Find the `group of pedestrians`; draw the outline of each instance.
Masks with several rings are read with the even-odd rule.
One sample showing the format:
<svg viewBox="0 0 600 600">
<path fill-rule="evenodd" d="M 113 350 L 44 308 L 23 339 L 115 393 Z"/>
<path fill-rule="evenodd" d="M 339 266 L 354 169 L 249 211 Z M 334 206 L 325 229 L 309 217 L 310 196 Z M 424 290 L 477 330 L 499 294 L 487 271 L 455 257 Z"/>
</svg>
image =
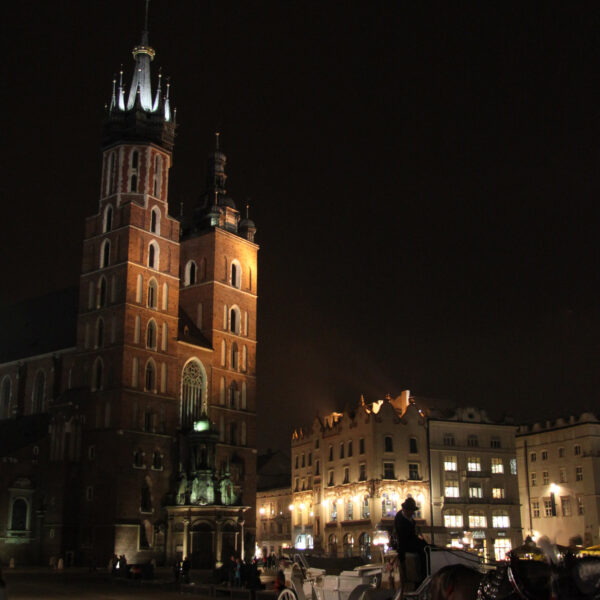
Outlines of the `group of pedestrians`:
<svg viewBox="0 0 600 600">
<path fill-rule="evenodd" d="M 222 582 L 227 584 L 231 587 L 243 587 L 254 590 L 259 589 L 264 589 L 264 585 L 260 582 L 260 573 L 256 559 L 244 562 L 241 558 L 231 554 L 228 560 L 224 563 L 222 571 Z"/>
<path fill-rule="evenodd" d="M 190 575 L 191 563 L 187 555 L 183 560 L 174 562 L 173 570 L 176 583 L 181 580 L 184 583 L 190 583 Z"/>
</svg>

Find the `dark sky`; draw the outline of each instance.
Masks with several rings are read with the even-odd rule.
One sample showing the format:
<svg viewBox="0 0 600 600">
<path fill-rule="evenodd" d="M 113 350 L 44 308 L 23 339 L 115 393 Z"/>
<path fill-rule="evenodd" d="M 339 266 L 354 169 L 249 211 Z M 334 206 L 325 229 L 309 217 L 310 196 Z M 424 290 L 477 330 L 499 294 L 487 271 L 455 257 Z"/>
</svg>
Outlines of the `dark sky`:
<svg viewBox="0 0 600 600">
<path fill-rule="evenodd" d="M 259 274 L 259 446 L 283 445 L 293 427 L 366 394 L 367 401 L 408 388 L 415 394 L 496 409 L 526 420 L 597 406 L 600 389 L 600 326 L 598 264 L 598 166 L 600 158 L 600 10 L 597 3 L 247 2 L 151 0 L 150 41 L 158 53 L 152 67 L 170 76 L 179 125 L 170 190 L 171 211 L 178 214 L 180 201 L 189 213 L 204 186 L 206 158 L 218 128 L 228 157 L 229 191 L 241 206 L 249 196 L 261 246 Z M 133 66 L 130 50 L 140 40 L 142 0 L 21 2 L 3 7 L 2 266 L 1 301 L 12 302 L 78 283 L 84 217 L 96 211 L 100 168 L 100 141 L 104 104 L 109 100 L 112 76 L 123 62 L 128 80 Z"/>
</svg>

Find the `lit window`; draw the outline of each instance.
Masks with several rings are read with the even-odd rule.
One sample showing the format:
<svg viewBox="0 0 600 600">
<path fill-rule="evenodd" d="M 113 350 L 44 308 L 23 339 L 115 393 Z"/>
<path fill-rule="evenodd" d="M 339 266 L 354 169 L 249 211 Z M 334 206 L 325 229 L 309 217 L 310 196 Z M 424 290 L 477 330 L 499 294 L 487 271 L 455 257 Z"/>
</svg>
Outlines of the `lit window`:
<svg viewBox="0 0 600 600">
<path fill-rule="evenodd" d="M 453 472 L 457 471 L 457 457 L 455 456 L 445 456 L 444 459 L 444 470 L 447 471 L 453 471 Z"/>
<path fill-rule="evenodd" d="M 387 493 L 382 494 L 382 516 L 387 517 L 394 517 L 397 511 L 396 500 Z"/>
<path fill-rule="evenodd" d="M 472 472 L 480 472 L 481 470 L 481 459 L 478 457 L 468 457 L 467 462 L 467 471 Z"/>
<path fill-rule="evenodd" d="M 562 515 L 565 517 L 570 517 L 572 514 L 571 506 L 570 497 L 561 497 L 561 503 Z"/>
<path fill-rule="evenodd" d="M 452 498 L 459 498 L 459 484 L 457 480 L 446 480 L 445 484 L 444 493 L 445 497 Z"/>
<path fill-rule="evenodd" d="M 530 475 L 531 487 L 535 487 L 537 484 L 537 476 L 535 472 L 531 472 Z"/>
<path fill-rule="evenodd" d="M 494 556 L 496 561 L 504 561 L 507 555 L 512 548 L 511 540 L 504 538 L 499 538 L 494 541 Z"/>
<path fill-rule="evenodd" d="M 492 528 L 506 528 L 510 527 L 510 523 L 509 516 L 505 514 L 494 514 L 492 517 Z"/>
<path fill-rule="evenodd" d="M 504 473 L 504 467 L 503 462 L 501 458 L 492 458 L 491 461 L 491 470 L 493 474 L 500 474 Z"/>
<path fill-rule="evenodd" d="M 575 469 L 575 480 L 578 481 L 582 481 L 583 479 L 583 467 L 581 466 L 577 466 Z"/>
<path fill-rule="evenodd" d="M 544 513 L 545 517 L 550 517 L 554 516 L 553 511 L 553 507 L 552 500 L 549 498 L 545 499 L 544 500 Z"/>
<path fill-rule="evenodd" d="M 463 514 L 457 511 L 456 512 L 452 511 L 453 512 L 448 512 L 444 514 L 444 526 L 450 528 L 458 527 L 461 528 L 463 527 Z"/>
<path fill-rule="evenodd" d="M 540 505 L 538 500 L 532 500 L 531 505 L 532 511 L 532 515 L 535 519 L 540 517 Z"/>
<path fill-rule="evenodd" d="M 516 458 L 511 458 L 510 461 L 510 474 L 513 475 L 517 475 L 517 463 Z"/>
<path fill-rule="evenodd" d="M 500 487 L 493 487 L 492 490 L 492 497 L 495 499 L 501 499 L 505 498 L 505 492 L 504 488 Z"/>
<path fill-rule="evenodd" d="M 477 483 L 470 483 L 469 486 L 469 498 L 482 498 L 482 489 L 481 484 Z"/>
<path fill-rule="evenodd" d="M 478 512 L 469 514 L 469 528 L 487 528 L 487 520 L 485 514 Z"/>
<path fill-rule="evenodd" d="M 337 521 L 337 501 L 336 499 L 332 499 L 330 505 L 330 521 L 335 522 L 333 521 Z"/>
<path fill-rule="evenodd" d="M 353 520 L 353 502 L 351 498 L 346 501 L 346 520 Z"/>
<path fill-rule="evenodd" d="M 361 510 L 361 517 L 362 519 L 366 519 L 370 517 L 369 498 L 368 494 L 362 497 Z"/>
</svg>

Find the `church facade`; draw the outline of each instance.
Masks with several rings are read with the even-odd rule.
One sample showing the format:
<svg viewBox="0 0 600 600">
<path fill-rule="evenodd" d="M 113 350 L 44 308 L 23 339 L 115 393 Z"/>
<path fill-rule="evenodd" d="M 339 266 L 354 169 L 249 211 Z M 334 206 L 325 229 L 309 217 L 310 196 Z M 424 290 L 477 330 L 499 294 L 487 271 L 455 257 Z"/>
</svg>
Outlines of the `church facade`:
<svg viewBox="0 0 600 600">
<path fill-rule="evenodd" d="M 175 135 L 175 119 L 170 107 L 169 88 L 159 79 L 153 90 L 150 65 L 155 55 L 144 30 L 140 44 L 133 49 L 134 69 L 130 86 L 116 79 L 104 128 L 98 211 L 85 221 L 76 333 L 72 346 L 33 356 L 18 356 L 0 366 L 0 560 L 43 564 L 62 557 L 69 564 L 105 564 L 113 554 L 125 554 L 129 562 L 170 562 L 187 554 L 197 568 L 217 565 L 224 554 L 254 552 L 255 525 L 256 467 L 256 357 L 257 251 L 254 222 L 242 216 L 226 190 L 226 157 L 219 147 L 218 133 L 215 151 L 209 156 L 206 188 L 195 209 L 192 221 L 186 224 L 168 213 L 169 172 Z"/>
</svg>

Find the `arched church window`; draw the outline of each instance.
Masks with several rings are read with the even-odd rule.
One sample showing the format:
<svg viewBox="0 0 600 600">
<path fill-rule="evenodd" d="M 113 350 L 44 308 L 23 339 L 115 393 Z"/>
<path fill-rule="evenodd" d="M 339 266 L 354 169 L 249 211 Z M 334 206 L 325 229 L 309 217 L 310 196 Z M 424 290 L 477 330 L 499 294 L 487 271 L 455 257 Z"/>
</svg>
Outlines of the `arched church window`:
<svg viewBox="0 0 600 600">
<path fill-rule="evenodd" d="M 101 308 L 106 305 L 107 295 L 107 283 L 105 277 L 101 277 L 98 283 L 97 294 L 97 308 Z"/>
<path fill-rule="evenodd" d="M 160 194 L 162 169 L 162 158 L 158 153 L 155 157 L 154 166 L 153 192 L 153 196 L 160 198 Z"/>
<path fill-rule="evenodd" d="M 110 240 L 104 240 L 101 247 L 100 260 L 100 268 L 104 268 L 110 265 Z"/>
<path fill-rule="evenodd" d="M 158 269 L 159 261 L 158 262 L 159 255 L 159 251 L 158 247 L 155 242 L 151 242 L 149 246 L 148 257 L 148 266 L 151 268 Z"/>
<path fill-rule="evenodd" d="M 182 373 L 181 402 L 181 419 L 182 427 L 191 427 L 194 421 L 199 419 L 202 413 L 203 394 L 206 381 L 205 373 L 200 361 L 195 359 L 188 362 L 185 366 Z"/>
<path fill-rule="evenodd" d="M 98 390 L 102 389 L 103 377 L 103 365 L 102 360 L 98 357 L 94 363 L 92 377 L 92 390 Z"/>
<path fill-rule="evenodd" d="M 235 306 L 230 309 L 230 320 L 229 318 L 230 331 L 234 333 L 239 335 L 240 331 L 240 312 L 239 307 Z"/>
<path fill-rule="evenodd" d="M 196 264 L 193 260 L 189 260 L 186 264 L 184 276 L 184 281 L 185 285 L 192 285 L 196 283 L 197 277 L 197 269 Z"/>
<path fill-rule="evenodd" d="M 103 232 L 107 232 L 112 229 L 113 215 L 113 209 L 111 204 L 106 206 L 104 215 Z"/>
<path fill-rule="evenodd" d="M 234 380 L 230 385 L 229 390 L 229 407 L 233 409 L 239 409 L 237 401 L 238 397 L 238 389 L 237 384 Z"/>
<path fill-rule="evenodd" d="M 235 370 L 238 370 L 239 364 L 239 354 L 238 347 L 237 343 L 234 342 L 232 345 L 231 354 L 231 368 Z"/>
<path fill-rule="evenodd" d="M 102 347 L 104 342 L 104 322 L 102 318 L 97 319 L 96 328 L 96 347 Z"/>
<path fill-rule="evenodd" d="M 148 348 L 156 350 L 157 338 L 157 327 L 155 321 L 151 319 L 148 323 L 147 328 L 147 333 L 146 344 Z"/>
<path fill-rule="evenodd" d="M 155 279 L 150 279 L 148 286 L 148 307 L 155 309 L 157 308 L 158 300 L 158 285 Z"/>
<path fill-rule="evenodd" d="M 153 362 L 151 360 L 146 364 L 145 375 L 145 389 L 148 391 L 154 391 L 156 387 L 156 369 Z"/>
<path fill-rule="evenodd" d="M 159 229 L 160 227 L 160 212 L 158 208 L 154 207 L 151 212 L 151 218 L 150 231 L 153 233 L 160 233 Z"/>
<path fill-rule="evenodd" d="M 238 260 L 234 259 L 231 263 L 231 273 L 230 280 L 233 287 L 240 289 L 241 287 L 241 266 Z"/>
<path fill-rule="evenodd" d="M 44 406 L 45 384 L 46 386 L 45 375 L 44 371 L 39 371 L 36 375 L 34 382 L 33 396 L 32 411 L 33 414 L 38 413 L 43 411 Z"/>
<path fill-rule="evenodd" d="M 137 175 L 139 160 L 139 154 L 137 150 L 133 150 L 131 157 L 131 163 L 130 186 L 130 192 L 138 192 L 138 173 Z"/>
</svg>

